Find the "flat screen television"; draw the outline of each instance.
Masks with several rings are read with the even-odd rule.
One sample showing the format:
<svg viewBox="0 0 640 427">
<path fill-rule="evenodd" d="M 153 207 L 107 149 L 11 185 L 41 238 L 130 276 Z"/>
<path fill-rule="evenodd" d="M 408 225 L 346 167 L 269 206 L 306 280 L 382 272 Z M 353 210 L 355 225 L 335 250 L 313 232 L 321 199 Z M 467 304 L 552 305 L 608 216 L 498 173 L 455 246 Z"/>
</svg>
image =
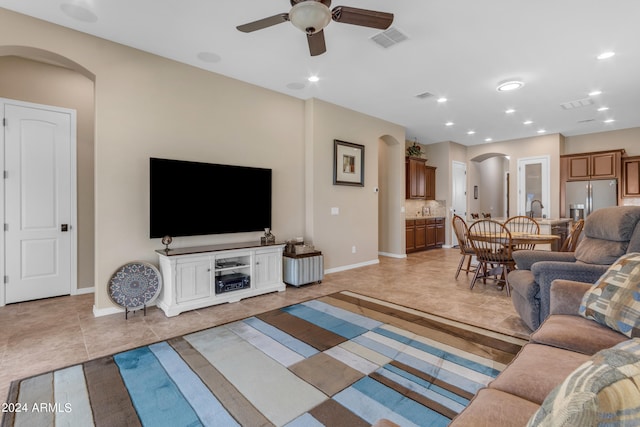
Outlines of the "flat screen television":
<svg viewBox="0 0 640 427">
<path fill-rule="evenodd" d="M 271 227 L 272 213 L 272 169 L 267 169 L 156 158 L 150 158 L 150 238 L 158 238 L 168 235 L 172 237 L 260 231 Z"/>
</svg>

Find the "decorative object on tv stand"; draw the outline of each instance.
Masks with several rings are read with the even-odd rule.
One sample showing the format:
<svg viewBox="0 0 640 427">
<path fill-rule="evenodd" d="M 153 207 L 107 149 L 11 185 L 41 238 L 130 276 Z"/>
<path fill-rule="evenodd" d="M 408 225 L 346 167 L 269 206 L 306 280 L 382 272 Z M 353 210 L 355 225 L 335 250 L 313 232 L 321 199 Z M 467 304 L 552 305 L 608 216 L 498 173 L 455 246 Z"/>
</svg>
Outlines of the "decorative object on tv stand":
<svg viewBox="0 0 640 427">
<path fill-rule="evenodd" d="M 275 244 L 275 237 L 271 232 L 270 228 L 265 228 L 265 231 L 264 236 L 261 237 L 261 244 L 265 245 L 274 244 Z"/>
<path fill-rule="evenodd" d="M 365 146 L 348 142 L 337 140 L 334 140 L 334 146 L 333 185 L 364 186 L 364 154 Z"/>
<path fill-rule="evenodd" d="M 162 244 L 165 245 L 165 252 L 169 252 L 169 246 L 172 242 L 172 237 L 168 235 L 167 235 L 162 238 Z"/>
<path fill-rule="evenodd" d="M 146 307 L 159 295 L 162 285 L 162 278 L 157 268 L 150 263 L 139 261 L 123 264 L 112 276 L 109 283 L 108 292 L 109 296 L 113 302 L 125 308 L 125 319 L 128 319 L 128 312 L 138 310 L 142 307 L 146 316 Z"/>
</svg>

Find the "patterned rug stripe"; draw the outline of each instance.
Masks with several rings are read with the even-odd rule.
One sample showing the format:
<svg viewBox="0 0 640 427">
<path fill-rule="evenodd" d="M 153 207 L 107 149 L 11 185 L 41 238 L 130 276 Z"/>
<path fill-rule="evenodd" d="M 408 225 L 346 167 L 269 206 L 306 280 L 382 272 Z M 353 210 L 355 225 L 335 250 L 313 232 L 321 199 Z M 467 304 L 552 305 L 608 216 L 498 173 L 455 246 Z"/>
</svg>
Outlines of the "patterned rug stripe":
<svg viewBox="0 0 640 427">
<path fill-rule="evenodd" d="M 156 344 L 148 346 L 158 360 L 186 400 L 196 413 L 201 422 L 205 425 L 215 425 L 221 423 L 226 426 L 240 426 L 230 415 L 199 378 L 173 349 L 166 341 Z"/>
<path fill-rule="evenodd" d="M 458 396 L 467 401 L 471 400 L 473 398 L 474 394 L 452 384 L 447 383 L 425 372 L 408 365 L 402 363 L 398 361 L 393 361 L 384 367 L 388 368 L 393 367 L 414 377 L 418 378 L 425 383 L 438 387 Z"/>
<path fill-rule="evenodd" d="M 484 375 L 494 377 L 498 375 L 501 371 L 486 365 L 487 360 L 483 358 L 482 363 L 472 360 L 473 356 L 465 352 L 451 348 L 448 351 L 428 343 L 420 339 L 414 335 L 409 336 L 405 333 L 400 332 L 397 328 L 394 330 L 382 327 L 376 329 L 372 332 L 401 343 L 405 344 L 422 352 L 430 354 L 436 357 Z"/>
<path fill-rule="evenodd" d="M 337 346 L 323 352 L 326 354 L 362 373 L 366 375 L 378 369 L 379 365 L 375 364 L 364 358 L 354 353 L 347 350 L 341 346 Z"/>
<path fill-rule="evenodd" d="M 334 396 L 335 400 L 371 424 L 382 418 L 385 418 L 403 427 L 413 426 L 438 425 L 446 426 L 451 420 L 438 413 L 427 408 L 378 382 L 370 377 L 366 377 Z"/>
<path fill-rule="evenodd" d="M 284 308 L 281 310 L 274 310 L 263 314 L 256 317 L 288 334 L 320 351 L 326 350 L 348 340 L 341 336 L 305 320 L 287 313 Z"/>
<path fill-rule="evenodd" d="M 139 427 L 141 424 L 121 376 L 112 356 L 85 362 L 83 367 L 94 418 L 95 426 L 100 427 L 125 426 Z"/>
<path fill-rule="evenodd" d="M 234 333 L 226 326 L 221 326 L 185 336 L 186 340 L 199 352 L 219 371 L 271 422 L 276 425 L 284 425 L 329 398 L 317 389 L 294 374 L 289 370 L 248 343 Z"/>
<path fill-rule="evenodd" d="M 451 394 L 445 390 L 438 387 L 430 386 L 426 387 L 418 382 L 414 382 L 413 378 L 402 375 L 402 374 L 386 368 L 382 368 L 369 376 L 388 386 L 406 395 L 411 391 L 413 399 L 438 412 L 446 416 L 458 414 L 468 403 L 462 404 L 458 401 L 459 397 Z M 446 408 L 445 412 L 441 409 L 435 408 Z"/>
<path fill-rule="evenodd" d="M 280 329 L 257 318 L 253 317 L 242 321 L 246 324 L 283 345 L 304 358 L 306 358 L 318 353 L 319 351 L 315 348 L 296 338 L 286 333 Z"/>
<path fill-rule="evenodd" d="M 330 331 L 347 339 L 351 339 L 367 331 L 368 329 L 329 314 L 308 307 L 303 304 L 296 305 L 284 308 L 283 310 L 288 313 L 305 320 L 319 327 Z"/>
<path fill-rule="evenodd" d="M 334 400 L 328 400 L 312 409 L 309 413 L 316 420 L 325 426 L 340 426 L 340 425 L 352 427 L 369 427 L 370 424 Z"/>
<path fill-rule="evenodd" d="M 245 323 L 240 321 L 228 325 L 229 329 L 248 342 L 284 366 L 288 367 L 305 359 L 305 357 L 294 351 L 277 341 Z M 318 350 L 313 349 L 316 355 Z"/>
<path fill-rule="evenodd" d="M 402 395 L 407 397 L 438 413 L 442 415 L 450 420 L 462 410 L 461 408 L 457 408 L 453 409 L 440 401 L 439 397 L 434 393 L 430 395 L 424 393 L 416 392 L 416 390 L 394 381 L 394 379 L 379 373 L 373 373 L 370 377 L 391 389 L 396 391 Z M 435 399 L 431 399 L 430 397 L 435 397 Z"/>
<path fill-rule="evenodd" d="M 400 306 L 395 304 L 377 300 L 366 296 L 358 295 L 348 291 L 334 294 L 330 297 L 344 300 L 360 307 L 373 309 L 376 312 L 385 314 L 415 323 L 421 325 L 428 326 L 435 329 L 445 331 L 454 336 L 467 339 L 473 341 L 480 339 L 481 343 L 506 352 L 515 355 L 527 341 L 522 339 L 487 330 L 470 325 L 466 325 L 437 316 Z"/>
<path fill-rule="evenodd" d="M 54 400 L 58 406 L 56 409 L 55 426 L 94 426 L 93 417 L 84 375 L 83 369 L 81 365 L 77 365 L 59 370 L 54 372 Z M 74 402 L 72 406 L 69 402 Z"/>
<path fill-rule="evenodd" d="M 313 300 L 302 303 L 301 305 L 326 314 L 345 321 L 363 328 L 369 330 L 382 326 L 382 322 L 373 319 L 333 305 L 317 300 Z"/>
<path fill-rule="evenodd" d="M 130 395 L 137 413 L 143 425 L 154 426 L 164 425 L 187 426 L 194 426 L 201 425 L 199 418 L 148 347 L 143 347 L 115 355 L 114 360 L 120 369 L 120 373 Z"/>
<path fill-rule="evenodd" d="M 384 370 L 380 372 L 384 375 L 386 371 L 403 378 L 396 382 L 404 382 L 405 380 L 416 385 L 419 389 L 424 390 L 423 394 L 431 392 L 434 392 L 442 396 L 447 399 L 452 401 L 459 405 L 466 406 L 469 402 L 470 398 L 466 397 L 471 394 L 449 384 L 439 381 L 426 381 L 420 376 L 415 376 L 412 372 L 416 370 L 406 371 L 398 367 L 398 364 L 389 364 L 383 366 Z M 462 393 L 457 393 L 451 389 L 459 389 Z M 405 367 L 410 368 L 409 366 L 405 365 Z"/>
<path fill-rule="evenodd" d="M 207 386 L 216 397 L 235 418 L 242 426 L 271 427 L 274 425 L 253 406 L 249 400 L 241 393 L 213 366 L 196 350 L 185 340 L 181 337 L 170 340 L 169 343 L 182 358 Z"/>
<path fill-rule="evenodd" d="M 30 378 L 23 381 L 21 385 L 18 398 L 18 402 L 25 403 L 27 406 L 26 411 L 18 412 L 15 421 L 17 426 L 39 427 L 40 426 L 54 426 L 54 413 L 51 411 L 45 411 L 33 410 L 33 406 L 42 403 L 54 402 L 53 379 L 53 374 L 52 372 Z"/>
<path fill-rule="evenodd" d="M 430 354 L 376 334 L 371 332 L 362 336 L 355 338 L 354 341 L 369 348 L 387 356 L 392 359 L 401 361 L 406 364 L 424 370 L 444 381 L 456 384 L 468 391 L 476 391 L 494 378 L 469 369 L 465 367 L 434 356 Z"/>
</svg>

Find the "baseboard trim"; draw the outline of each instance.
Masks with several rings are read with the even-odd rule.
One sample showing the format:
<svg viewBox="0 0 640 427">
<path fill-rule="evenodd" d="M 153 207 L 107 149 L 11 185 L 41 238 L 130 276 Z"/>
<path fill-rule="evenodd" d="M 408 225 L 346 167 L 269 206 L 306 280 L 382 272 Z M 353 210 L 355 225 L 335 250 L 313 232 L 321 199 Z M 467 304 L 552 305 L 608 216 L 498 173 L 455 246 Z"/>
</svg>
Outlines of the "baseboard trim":
<svg viewBox="0 0 640 427">
<path fill-rule="evenodd" d="M 83 288 L 77 288 L 74 293 L 74 295 L 81 295 L 86 294 L 95 293 L 95 287 L 87 287 Z"/>
<path fill-rule="evenodd" d="M 372 260 L 354 264 L 343 266 L 325 270 L 324 274 L 329 274 L 344 271 L 362 267 L 372 265 L 379 264 L 379 259 L 374 259 L 376 260 Z"/>
<path fill-rule="evenodd" d="M 407 258 L 407 255 L 405 254 L 399 254 L 384 252 L 379 252 L 378 254 L 381 256 L 389 257 L 393 258 L 402 259 Z"/>
</svg>

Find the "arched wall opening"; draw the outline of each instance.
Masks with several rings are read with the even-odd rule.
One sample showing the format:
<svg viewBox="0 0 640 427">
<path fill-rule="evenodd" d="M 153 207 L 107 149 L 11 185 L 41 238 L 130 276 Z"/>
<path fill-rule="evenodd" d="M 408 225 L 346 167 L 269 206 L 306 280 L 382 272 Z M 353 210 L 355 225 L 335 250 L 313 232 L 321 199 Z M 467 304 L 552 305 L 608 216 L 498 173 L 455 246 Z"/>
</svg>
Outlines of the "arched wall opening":
<svg viewBox="0 0 640 427">
<path fill-rule="evenodd" d="M 405 257 L 404 229 L 401 208 L 404 203 L 404 144 L 392 136 L 384 135 L 379 138 L 378 151 L 378 250 L 380 255 L 395 257 Z"/>
<path fill-rule="evenodd" d="M 510 215 L 509 208 L 509 182 L 510 178 L 509 173 L 510 161 L 508 156 L 502 153 L 486 153 L 470 159 L 470 167 L 468 171 L 469 182 L 468 183 L 469 204 L 468 213 L 472 213 L 489 214 L 493 217 L 506 217 Z"/>
<path fill-rule="evenodd" d="M 73 109 L 77 111 L 77 206 L 78 258 L 77 279 L 78 293 L 93 292 L 95 276 L 95 205 L 94 182 L 95 166 L 94 162 L 95 142 L 95 75 L 77 63 L 53 52 L 26 46 L 0 46 L 0 67 L 3 72 L 3 77 L 0 81 L 0 97 L 33 103 L 49 105 Z"/>
</svg>

